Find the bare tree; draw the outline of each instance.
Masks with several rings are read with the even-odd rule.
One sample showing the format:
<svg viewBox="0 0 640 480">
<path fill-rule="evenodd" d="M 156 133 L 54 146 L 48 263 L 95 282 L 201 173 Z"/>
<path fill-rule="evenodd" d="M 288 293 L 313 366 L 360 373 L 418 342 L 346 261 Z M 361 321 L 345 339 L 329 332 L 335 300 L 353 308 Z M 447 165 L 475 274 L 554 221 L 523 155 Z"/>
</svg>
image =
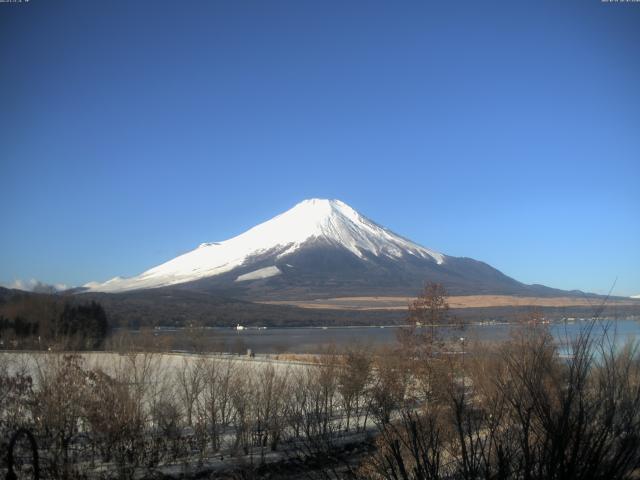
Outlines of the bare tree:
<svg viewBox="0 0 640 480">
<path fill-rule="evenodd" d="M 449 319 L 448 314 L 449 310 L 448 297 L 448 293 L 441 283 L 428 282 L 419 296 L 409 304 L 409 310 L 408 318 L 411 329 L 425 327 L 427 333 L 420 335 L 421 339 L 426 345 L 431 346 L 439 339 L 436 328 L 445 324 Z M 413 331 L 414 337 L 417 332 Z"/>
<path fill-rule="evenodd" d="M 346 430 L 350 429 L 352 416 L 355 421 L 355 425 L 356 431 L 359 427 L 360 419 L 367 404 L 365 394 L 372 377 L 372 358 L 368 351 L 364 348 L 355 347 L 348 350 L 342 357 L 338 373 L 338 379 L 337 388 L 340 395 L 340 401 L 342 409 L 346 417 Z"/>
<path fill-rule="evenodd" d="M 427 401 L 412 409 L 407 403 L 389 421 L 380 423 L 379 449 L 364 468 L 370 477 L 394 479 L 429 479 L 433 478 L 498 479 L 518 478 L 535 480 L 550 479 L 629 479 L 640 466 L 640 356 L 636 347 L 630 346 L 620 350 L 605 337 L 594 337 L 590 326 L 573 342 L 571 357 L 559 358 L 553 339 L 544 328 L 532 324 L 526 330 L 495 350 L 476 351 L 466 368 L 453 361 L 445 394 L 437 401 Z"/>
<path fill-rule="evenodd" d="M 237 371 L 233 378 L 231 388 L 231 402 L 233 406 L 234 412 L 233 422 L 235 430 L 234 451 L 241 449 L 245 455 L 249 453 L 249 449 L 251 445 L 251 437 L 254 425 L 255 406 L 255 389 L 253 376 L 251 370 L 246 365 L 242 365 Z"/>
<path fill-rule="evenodd" d="M 31 376 L 26 369 L 19 369 L 16 371 L 10 371 L 9 365 L 8 356 L 0 354 L 0 451 L 3 452 L 7 451 L 9 440 L 16 431 L 21 428 L 33 428 L 33 419 L 29 411 L 30 406 L 32 406 L 34 401 L 34 388 Z M 0 455 L 0 466 L 2 466 L 6 460 L 5 455 Z"/>
<path fill-rule="evenodd" d="M 402 406 L 404 403 L 410 379 L 409 371 L 407 367 L 407 360 L 396 351 L 387 349 L 381 349 L 376 356 L 374 362 L 374 379 L 369 391 L 371 398 L 371 406 L 373 415 L 378 424 L 384 425 L 390 422 L 393 412 Z"/>
<path fill-rule="evenodd" d="M 79 355 L 67 354 L 63 355 L 54 353 L 47 355 L 38 362 L 37 369 L 37 388 L 32 406 L 32 414 L 39 437 L 45 441 L 44 447 L 53 453 L 46 458 L 47 464 L 44 469 L 48 474 L 55 478 L 70 478 L 76 474 L 70 454 L 70 447 L 72 439 L 79 433 L 83 416 L 82 405 L 85 397 L 87 374 L 83 367 L 83 360 Z"/>
<path fill-rule="evenodd" d="M 276 449 L 282 437 L 286 423 L 288 404 L 285 396 L 288 379 L 288 370 L 278 370 L 272 363 L 262 367 L 256 372 L 257 378 L 255 383 L 256 393 L 255 399 L 256 403 L 256 421 L 255 428 L 258 435 L 262 455 L 264 452 L 263 448 L 268 443 L 272 452 Z"/>
<path fill-rule="evenodd" d="M 133 478 L 141 460 L 140 452 L 144 450 L 145 436 L 145 430 L 144 419 L 141 415 L 131 394 L 129 384 L 119 382 L 99 369 L 88 372 L 88 388 L 83 400 L 83 415 L 93 439 L 101 452 L 104 460 L 109 461 L 114 460 L 117 467 L 120 478 Z"/>
<path fill-rule="evenodd" d="M 444 478 L 444 435 L 440 420 L 434 410 L 415 412 L 410 409 L 402 409 L 397 420 L 382 425 L 376 444 L 376 451 L 361 467 L 358 472 L 358 477 L 365 479 L 375 478 L 401 480 L 434 480 Z"/>
<path fill-rule="evenodd" d="M 212 447 L 215 452 L 221 448 L 221 442 L 223 433 L 232 419 L 233 409 L 231 398 L 234 376 L 236 369 L 236 365 L 234 361 L 230 359 L 221 360 L 217 359 L 210 359 L 205 363 L 203 383 L 203 406 L 209 427 Z"/>
<path fill-rule="evenodd" d="M 178 395 L 182 403 L 186 417 L 186 422 L 188 426 L 193 426 L 194 409 L 197 407 L 197 403 L 204 389 L 205 367 L 204 359 L 200 358 L 183 357 L 180 365 L 176 370 L 176 383 L 178 387 Z"/>
</svg>

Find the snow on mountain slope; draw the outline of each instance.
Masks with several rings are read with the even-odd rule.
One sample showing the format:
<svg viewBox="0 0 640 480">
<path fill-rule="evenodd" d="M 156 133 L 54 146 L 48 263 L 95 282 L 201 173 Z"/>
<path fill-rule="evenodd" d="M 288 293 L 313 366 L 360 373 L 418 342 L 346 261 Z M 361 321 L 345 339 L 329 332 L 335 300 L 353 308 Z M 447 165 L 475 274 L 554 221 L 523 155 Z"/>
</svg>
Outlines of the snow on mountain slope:
<svg viewBox="0 0 640 480">
<path fill-rule="evenodd" d="M 269 278 L 278 275 L 282 273 L 280 269 L 276 266 L 271 266 L 263 268 L 241 275 L 236 278 L 235 282 L 239 282 L 252 280 Z"/>
<path fill-rule="evenodd" d="M 640 299 L 640 294 L 636 295 L 634 295 L 629 298 L 637 299 Z"/>
<path fill-rule="evenodd" d="M 319 239 L 344 248 L 361 258 L 366 259 L 365 252 L 373 255 L 399 258 L 409 255 L 431 260 L 439 265 L 445 262 L 446 256 L 423 247 L 397 235 L 363 216 L 346 204 L 338 200 L 311 199 L 303 201 L 284 213 L 254 227 L 242 234 L 223 242 L 205 243 L 193 250 L 131 278 L 117 277 L 103 283 L 92 282 L 84 286 L 90 291 L 113 292 L 150 288 L 179 284 L 217 275 L 233 270 L 252 258 L 267 253 L 275 253 L 280 258 L 297 250 L 305 243 Z M 273 269 L 265 273 L 276 274 Z"/>
</svg>

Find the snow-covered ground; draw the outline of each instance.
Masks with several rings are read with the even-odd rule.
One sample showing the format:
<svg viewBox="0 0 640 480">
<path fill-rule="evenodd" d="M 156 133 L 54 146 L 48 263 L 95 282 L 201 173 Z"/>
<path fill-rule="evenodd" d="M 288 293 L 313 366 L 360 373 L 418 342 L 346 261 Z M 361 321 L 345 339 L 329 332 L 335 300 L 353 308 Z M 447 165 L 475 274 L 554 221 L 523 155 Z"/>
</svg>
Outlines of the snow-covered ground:
<svg viewBox="0 0 640 480">
<path fill-rule="evenodd" d="M 110 375 L 115 375 L 128 365 L 148 363 L 154 365 L 149 371 L 154 378 L 160 375 L 165 378 L 171 378 L 185 363 L 190 363 L 200 359 L 204 359 L 222 364 L 231 363 L 242 366 L 256 372 L 268 365 L 272 365 L 279 371 L 294 371 L 306 368 L 311 364 L 301 362 L 276 360 L 265 357 L 253 357 L 238 355 L 173 353 L 122 354 L 113 352 L 83 352 L 78 354 L 82 359 L 84 368 L 88 370 L 95 370 L 99 369 Z M 40 371 L 48 362 L 56 357 L 60 357 L 61 353 L 57 352 L 52 353 L 37 351 L 0 351 L 0 367 L 7 366 L 9 374 L 14 374 L 18 371 L 31 375 L 36 385 Z"/>
<path fill-rule="evenodd" d="M 240 282 L 244 281 L 268 278 L 279 275 L 283 272 L 276 266 L 271 266 L 263 268 L 238 276 L 235 282 Z"/>
</svg>

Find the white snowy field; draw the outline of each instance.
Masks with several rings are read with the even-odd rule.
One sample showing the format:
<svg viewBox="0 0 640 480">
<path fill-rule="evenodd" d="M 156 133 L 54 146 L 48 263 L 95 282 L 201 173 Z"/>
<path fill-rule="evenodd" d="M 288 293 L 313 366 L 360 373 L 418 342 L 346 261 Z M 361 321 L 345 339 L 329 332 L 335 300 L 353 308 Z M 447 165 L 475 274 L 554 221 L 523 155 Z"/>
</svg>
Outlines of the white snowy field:
<svg viewBox="0 0 640 480">
<path fill-rule="evenodd" d="M 125 374 L 146 382 L 159 382 L 164 381 L 171 383 L 178 371 L 186 367 L 192 367 L 197 361 L 203 361 L 207 364 L 213 363 L 221 367 L 240 368 L 246 373 L 259 373 L 261 369 L 272 365 L 278 374 L 291 374 L 306 369 L 310 364 L 301 362 L 277 360 L 261 357 L 254 357 L 235 355 L 173 353 L 127 353 L 105 352 L 52 352 L 30 351 L 0 351 L 0 373 L 4 370 L 11 375 L 20 372 L 31 376 L 35 385 L 48 367 L 54 362 L 59 361 L 66 356 L 75 355 L 81 358 L 82 365 L 85 370 L 99 370 L 115 378 L 121 377 Z"/>
</svg>

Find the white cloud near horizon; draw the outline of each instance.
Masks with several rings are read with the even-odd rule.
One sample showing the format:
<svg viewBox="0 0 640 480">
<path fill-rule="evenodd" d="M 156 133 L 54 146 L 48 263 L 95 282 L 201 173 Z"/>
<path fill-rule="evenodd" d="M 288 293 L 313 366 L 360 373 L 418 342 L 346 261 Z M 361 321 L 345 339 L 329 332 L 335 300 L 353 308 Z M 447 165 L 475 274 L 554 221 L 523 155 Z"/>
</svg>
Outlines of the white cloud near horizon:
<svg viewBox="0 0 640 480">
<path fill-rule="evenodd" d="M 17 279 L 9 283 L 0 282 L 0 286 L 7 288 L 33 292 L 46 293 L 52 293 L 68 289 L 70 287 L 65 284 L 60 283 L 56 284 L 49 284 L 33 278 L 28 280 Z"/>
</svg>

